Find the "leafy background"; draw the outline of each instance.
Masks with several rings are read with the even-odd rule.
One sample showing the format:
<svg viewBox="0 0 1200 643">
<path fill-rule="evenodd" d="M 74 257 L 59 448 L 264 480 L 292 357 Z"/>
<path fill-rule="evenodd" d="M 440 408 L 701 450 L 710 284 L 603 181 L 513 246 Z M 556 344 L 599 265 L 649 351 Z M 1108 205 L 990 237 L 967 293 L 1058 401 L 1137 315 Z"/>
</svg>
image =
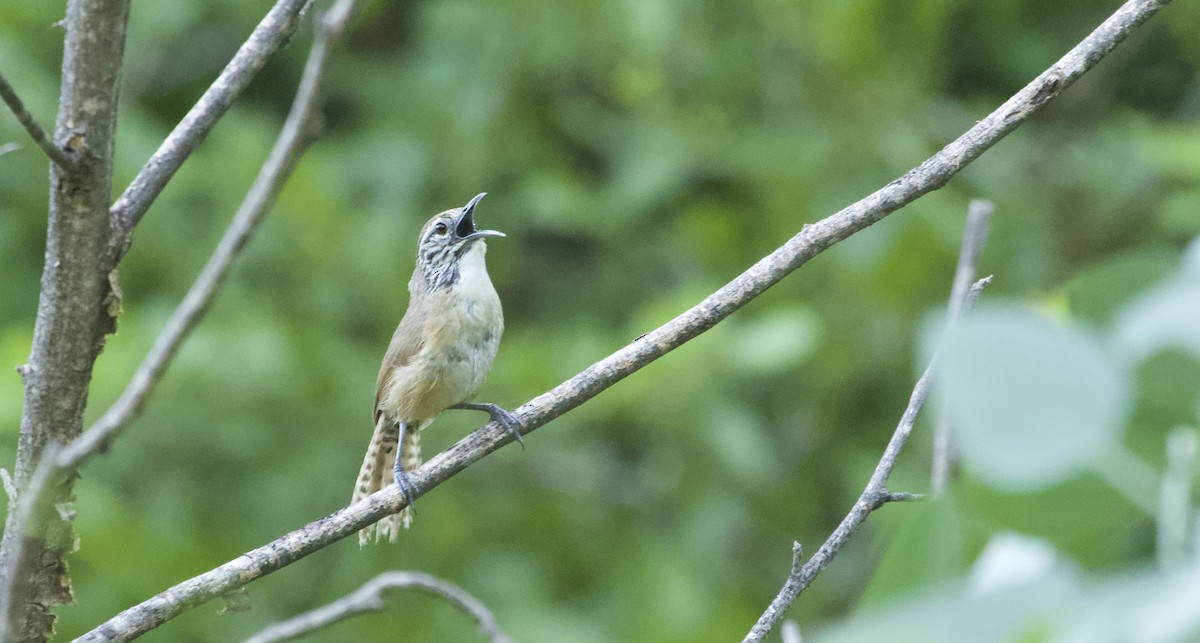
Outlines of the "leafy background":
<svg viewBox="0 0 1200 643">
<path fill-rule="evenodd" d="M 482 398 L 515 407 L 685 309 L 801 229 L 901 174 L 956 136 L 1066 51 L 1118 5 L 1114 2 L 777 2 L 365 2 L 332 66 L 324 109 L 327 134 L 308 154 L 212 310 L 173 365 L 146 413 L 108 455 L 87 466 L 77 487 L 80 551 L 70 559 L 78 603 L 60 610 L 62 637 L 77 635 L 125 607 L 344 505 L 369 435 L 368 408 L 379 358 L 402 311 L 416 232 L 427 216 L 488 190 L 478 219 L 510 236 L 490 244 L 489 266 L 505 306 L 508 331 Z M 1169 430 L 1197 422 L 1199 362 L 1179 341 L 1137 359 L 1121 357 L 1117 318 L 1143 292 L 1178 271 L 1183 250 L 1200 226 L 1200 5 L 1172 5 L 1064 95 L 942 189 L 825 253 L 721 325 L 527 438 L 528 449 L 506 448 L 429 494 L 400 545 L 366 548 L 348 539 L 250 586 L 248 612 L 219 615 L 215 604 L 185 614 L 146 640 L 230 640 L 346 593 L 383 569 L 418 569 L 451 579 L 483 599 L 518 641 L 729 640 L 743 635 L 787 575 L 793 538 L 813 552 L 859 494 L 903 408 L 949 289 L 968 200 L 981 196 L 997 203 L 981 271 L 997 275 L 986 299 L 1000 307 L 960 333 L 1042 333 L 1052 357 L 1078 343 L 1113 367 L 1129 398 L 1061 430 L 1001 415 L 981 430 L 991 439 L 942 501 L 883 508 L 789 613 L 806 629 L 862 641 L 859 625 L 924 640 L 956 632 L 921 632 L 913 602 L 949 628 L 978 623 L 955 588 L 986 566 L 989 540 L 1022 561 L 1034 560 L 1071 597 L 1102 591 L 1132 569 L 1154 583 L 1156 488 Z M 286 112 L 311 38 L 311 18 L 181 170 L 144 220 L 121 270 L 126 313 L 97 366 L 88 418 L 114 400 L 204 261 L 255 174 Z M 250 31 L 269 2 L 134 2 L 123 85 L 115 189 L 122 189 Z M 0 141 L 23 145 L 0 161 L 0 385 L 0 462 L 12 466 L 22 403 L 15 367 L 27 359 L 37 301 L 48 187 L 45 161 L 9 115 L 0 116 Z M 61 54 L 61 3 L 6 2 L 0 20 L 0 66 L 44 124 L 53 122 Z M 401 594 L 386 611 L 339 625 L 312 640 L 471 640 L 474 628 L 448 606 L 421 594 Z M 1011 384 L 1036 360 L 984 370 L 965 347 L 949 380 L 978 395 L 991 377 Z M 930 426 L 924 419 L 893 480 L 896 490 L 926 490 Z M 1002 467 L 1042 442 L 1067 449 L 1048 477 Z M 427 449 L 441 449 L 480 423 L 477 414 L 448 413 L 426 435 Z M 1046 614 L 1014 604 L 1014 630 L 996 629 L 998 640 L 1057 631 Z M 1097 467 L 1069 446 L 1096 429 L 1121 457 Z M 983 395 L 1000 413 L 1026 405 Z M 1068 363 L 1050 384 L 1080 374 Z"/>
</svg>

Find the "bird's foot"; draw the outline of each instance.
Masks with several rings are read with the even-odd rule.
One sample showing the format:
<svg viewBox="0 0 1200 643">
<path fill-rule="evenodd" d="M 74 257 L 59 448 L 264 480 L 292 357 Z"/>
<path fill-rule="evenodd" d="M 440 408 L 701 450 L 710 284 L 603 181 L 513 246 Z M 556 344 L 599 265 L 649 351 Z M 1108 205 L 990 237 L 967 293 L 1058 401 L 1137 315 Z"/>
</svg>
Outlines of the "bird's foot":
<svg viewBox="0 0 1200 643">
<path fill-rule="evenodd" d="M 412 506 L 415 501 L 416 493 L 416 487 L 402 466 L 398 457 L 394 466 L 394 474 L 395 482 L 400 491 L 408 502 L 408 506 Z"/>
<path fill-rule="evenodd" d="M 508 411 L 495 404 L 489 403 L 461 403 L 450 408 L 488 412 L 491 420 L 500 423 L 514 438 L 519 443 L 523 450 L 524 446 L 521 430 L 525 427 L 517 418 Z"/>
</svg>

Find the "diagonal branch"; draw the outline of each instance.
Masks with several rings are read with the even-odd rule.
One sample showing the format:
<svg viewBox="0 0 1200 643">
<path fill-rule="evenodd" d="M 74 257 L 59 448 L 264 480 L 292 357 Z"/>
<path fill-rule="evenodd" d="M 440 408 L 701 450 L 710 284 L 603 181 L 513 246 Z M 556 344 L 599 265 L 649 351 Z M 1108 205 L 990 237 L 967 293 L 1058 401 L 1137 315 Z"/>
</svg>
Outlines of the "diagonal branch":
<svg viewBox="0 0 1200 643">
<path fill-rule="evenodd" d="M 133 229 L 175 173 L 191 153 L 204 139 L 274 52 L 292 35 L 313 0 L 278 0 L 208 89 L 163 142 L 110 209 L 114 232 L 114 264 L 128 249 Z"/>
<path fill-rule="evenodd" d="M 75 165 L 75 160 L 60 148 L 56 147 L 16 93 L 14 89 L 4 75 L 0 73 L 0 96 L 9 107 L 31 138 L 52 161 L 64 169 L 72 169 Z"/>
<path fill-rule="evenodd" d="M 914 494 L 892 493 L 887 488 L 887 481 L 898 457 L 913 429 L 914 423 L 929 394 L 936 355 L 913 389 L 906 409 L 866 487 L 851 510 L 813 556 L 804 565 L 799 565 L 800 543 L 794 543 L 792 570 L 780 591 L 744 639 L 742 643 L 756 643 L 762 641 L 794 601 L 832 560 L 857 529 L 865 522 L 870 513 L 889 502 L 918 500 Z M 991 280 L 990 276 L 975 283 L 964 301 L 963 311 L 968 310 Z"/>
<path fill-rule="evenodd" d="M 950 178 L 1032 115 L 1093 66 L 1170 0 L 1130 0 L 1065 56 L 968 131 L 914 169 L 860 201 L 812 225 L 807 225 L 785 244 L 689 310 L 519 408 L 513 413 L 529 433 L 588 400 L 608 387 L 715 325 L 827 248 L 874 223 L 922 195 L 945 185 Z M 81 641 L 127 640 L 151 630 L 184 611 L 292 563 L 408 505 L 406 498 L 393 486 L 171 588 L 119 614 L 82 637 Z M 515 439 L 496 421 L 476 430 L 411 474 L 419 496 Z"/>
<path fill-rule="evenodd" d="M 392 571 L 381 574 L 343 598 L 269 627 L 252 636 L 246 643 L 274 643 L 299 637 L 361 613 L 385 609 L 384 595 L 388 589 L 416 588 L 443 599 L 478 623 L 481 631 L 492 643 L 511 643 L 511 638 L 503 632 L 494 616 L 484 603 L 453 583 L 424 573 L 408 571 Z"/>
<path fill-rule="evenodd" d="M 314 123 L 320 88 L 332 44 L 344 30 L 353 2 L 341 0 L 322 20 L 292 107 L 284 126 L 267 160 L 205 267 L 173 314 L 117 401 L 86 431 L 64 449 L 58 460 L 58 467 L 77 467 L 93 454 L 106 448 L 113 438 L 138 416 L 185 339 L 207 312 L 228 275 L 233 263 L 274 203 L 279 192 L 313 138 Z"/>
<path fill-rule="evenodd" d="M 970 285 L 974 281 L 980 254 L 987 238 L 990 217 L 994 210 L 994 204 L 989 200 L 975 199 L 969 203 L 966 224 L 948 306 L 947 328 L 955 324 L 966 302 Z M 931 471 L 931 494 L 935 497 L 941 496 L 949 482 L 952 457 L 951 430 L 947 407 L 943 403 L 938 410 L 934 431 Z"/>
</svg>

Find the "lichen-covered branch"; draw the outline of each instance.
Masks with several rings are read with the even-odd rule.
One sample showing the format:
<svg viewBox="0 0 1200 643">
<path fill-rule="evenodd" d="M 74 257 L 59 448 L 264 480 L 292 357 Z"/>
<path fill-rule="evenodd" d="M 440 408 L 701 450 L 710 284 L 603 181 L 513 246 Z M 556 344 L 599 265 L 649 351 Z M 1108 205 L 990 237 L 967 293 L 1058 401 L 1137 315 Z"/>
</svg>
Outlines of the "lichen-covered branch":
<svg viewBox="0 0 1200 643">
<path fill-rule="evenodd" d="M 519 407 L 514 413 L 529 433 L 578 406 L 620 380 L 704 332 L 829 247 L 876 222 L 924 194 L 944 186 L 949 179 L 1065 89 L 1120 43 L 1131 32 L 1170 0 L 1130 0 L 1070 52 L 997 109 L 950 144 L 912 170 L 867 197 L 814 224 L 805 226 L 797 235 L 700 303 L 549 391 Z M 83 637 L 84 641 L 128 640 L 161 625 L 179 613 L 246 584 L 321 549 L 406 506 L 408 501 L 393 486 L 186 581 L 118 614 Z M 411 476 L 419 496 L 514 439 L 499 423 L 492 422 L 473 432 L 417 470 Z"/>
<path fill-rule="evenodd" d="M 495 617 L 484 603 L 453 583 L 424 573 L 408 571 L 393 571 L 381 574 L 348 595 L 333 602 L 270 626 L 248 639 L 245 643 L 273 643 L 294 639 L 358 614 L 386 609 L 385 594 L 389 589 L 416 588 L 443 599 L 478 623 L 481 631 L 492 643 L 511 643 L 511 638 L 501 630 Z"/>
</svg>

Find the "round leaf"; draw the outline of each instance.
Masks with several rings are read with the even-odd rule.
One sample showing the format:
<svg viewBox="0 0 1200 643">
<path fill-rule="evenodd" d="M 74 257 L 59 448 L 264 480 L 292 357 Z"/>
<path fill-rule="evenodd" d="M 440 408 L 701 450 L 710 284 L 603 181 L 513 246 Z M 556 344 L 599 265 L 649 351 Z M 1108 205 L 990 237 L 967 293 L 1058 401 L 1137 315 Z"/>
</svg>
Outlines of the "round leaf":
<svg viewBox="0 0 1200 643">
<path fill-rule="evenodd" d="M 1127 414 L 1130 397 L 1126 374 L 1106 356 L 1091 336 L 1077 327 L 1063 327 L 1028 311 L 1015 308 L 982 309 L 962 320 L 948 335 L 943 349 L 940 379 L 958 436 L 965 465 L 980 479 L 995 487 L 1016 490 L 1032 489 L 1055 484 L 1074 475 L 1116 444 Z"/>
</svg>

